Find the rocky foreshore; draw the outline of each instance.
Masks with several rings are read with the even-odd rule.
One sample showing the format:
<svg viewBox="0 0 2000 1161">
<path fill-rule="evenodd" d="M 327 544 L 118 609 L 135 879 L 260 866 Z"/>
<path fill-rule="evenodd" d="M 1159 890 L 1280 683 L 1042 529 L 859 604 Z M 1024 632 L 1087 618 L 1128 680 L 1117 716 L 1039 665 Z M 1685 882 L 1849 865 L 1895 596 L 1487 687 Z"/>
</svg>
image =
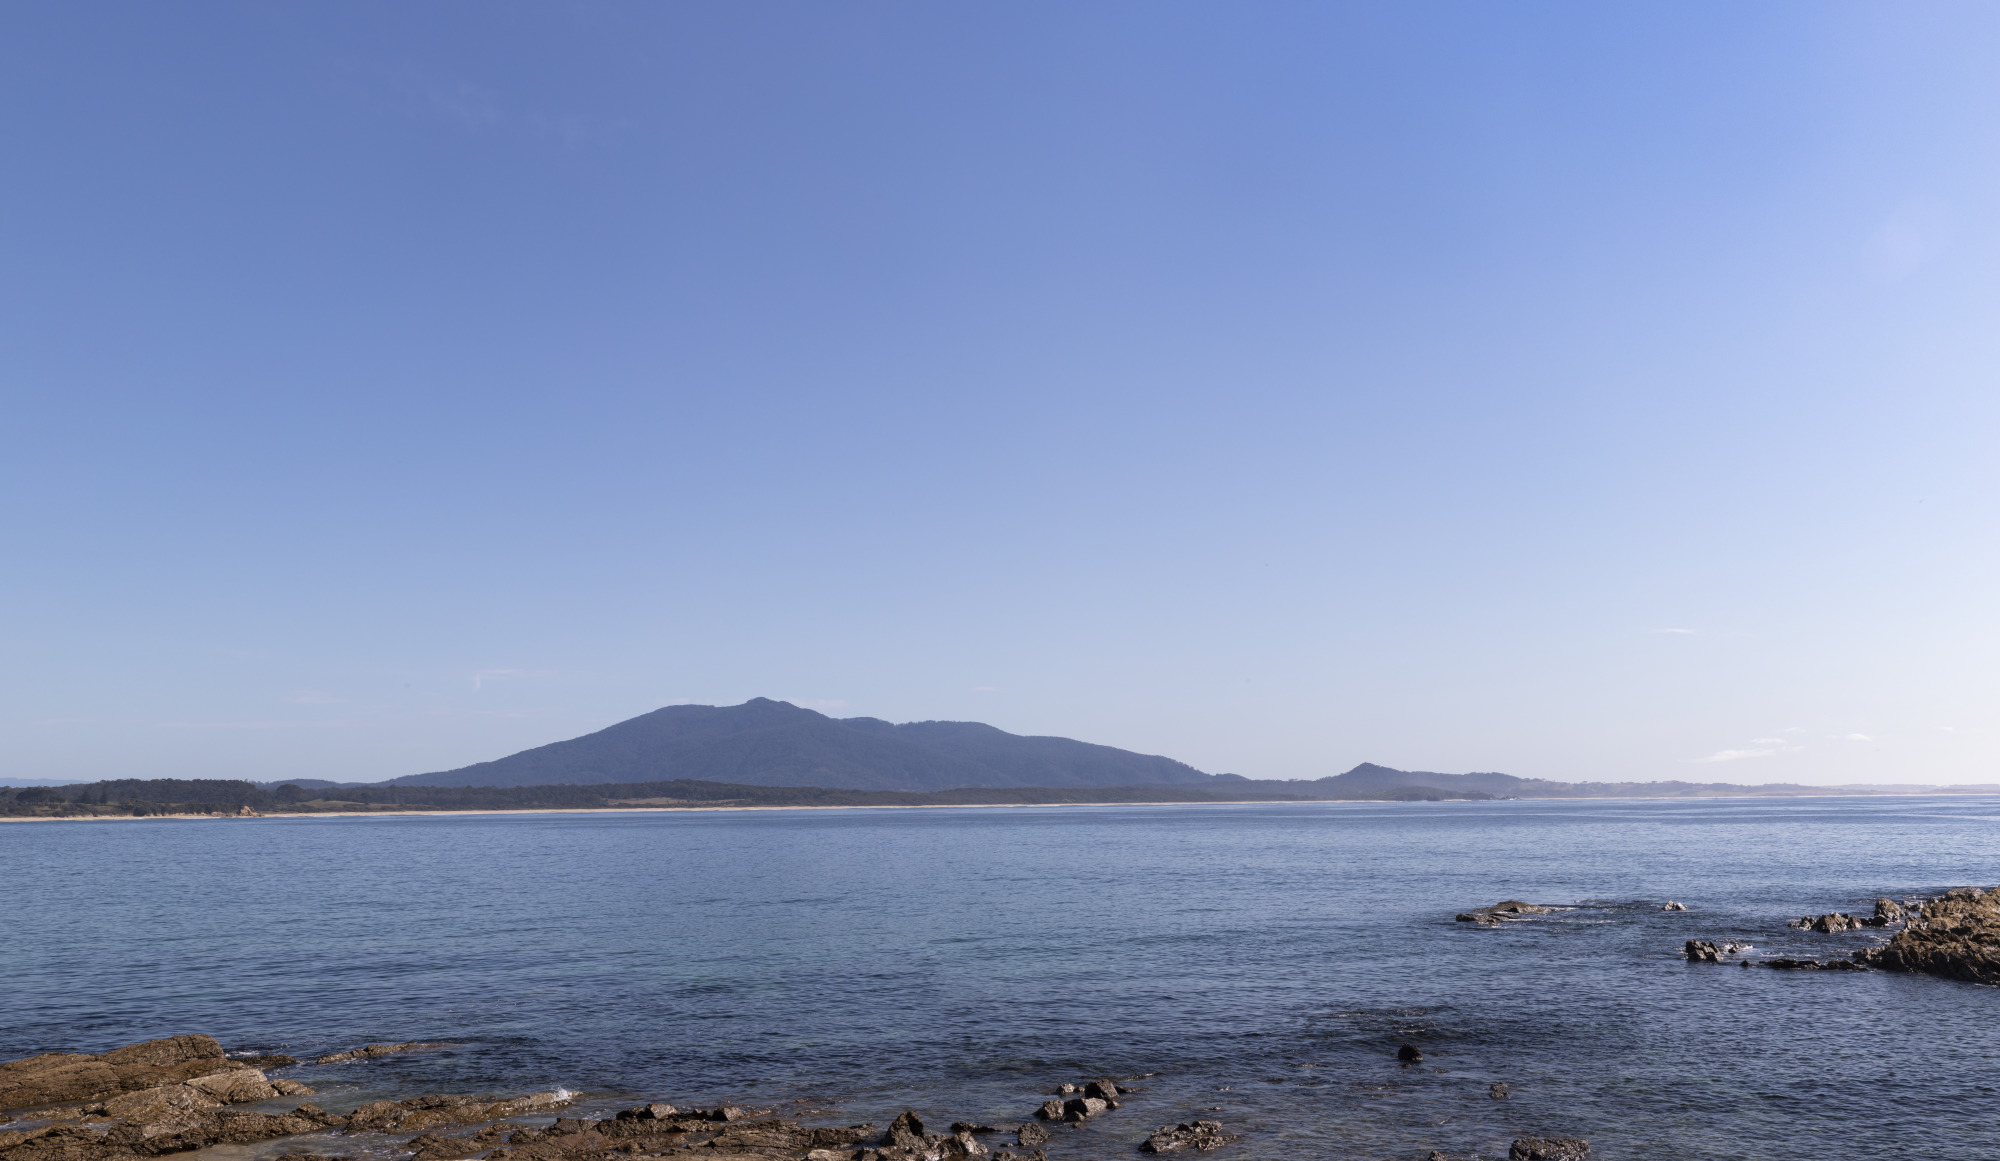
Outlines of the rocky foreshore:
<svg viewBox="0 0 2000 1161">
<path fill-rule="evenodd" d="M 345 1151 L 322 1152 L 332 1137 L 356 1136 L 357 1152 L 393 1153 L 405 1161 L 639 1161 L 670 1158 L 713 1161 L 1047 1161 L 1046 1147 L 1098 1116 L 1121 1108 L 1138 1089 L 1108 1077 L 1065 1084 L 1013 1128 L 955 1121 L 944 1131 L 931 1130 L 914 1110 L 904 1112 L 887 1125 L 809 1126 L 741 1105 L 689 1109 L 655 1101 L 594 1118 L 561 1114 L 583 1095 L 562 1090 L 502 1098 L 438 1094 L 368 1103 L 342 1115 L 309 1103 L 272 1110 L 280 1098 L 314 1094 L 304 1084 L 266 1076 L 264 1069 L 300 1064 L 290 1056 L 229 1057 L 213 1037 L 193 1035 L 150 1041 L 98 1055 L 53 1053 L 0 1064 L 0 1161 L 138 1161 L 220 1145 L 247 1146 L 312 1133 L 316 1148 L 293 1147 L 273 1161 L 352 1161 Z M 1133 1124 L 1128 1149 L 1147 1154 L 1212 1152 L 1242 1139 L 1217 1120 L 1194 1120 L 1147 1128 Z M 1589 1154 L 1586 1141 L 1524 1137 L 1515 1142 L 1510 1157 L 1569 1161 Z M 316 1058 L 315 1063 L 347 1063 L 442 1045 L 415 1043 L 371 1046 Z M 231 1106 L 264 1104 L 260 1111 Z"/>
</svg>

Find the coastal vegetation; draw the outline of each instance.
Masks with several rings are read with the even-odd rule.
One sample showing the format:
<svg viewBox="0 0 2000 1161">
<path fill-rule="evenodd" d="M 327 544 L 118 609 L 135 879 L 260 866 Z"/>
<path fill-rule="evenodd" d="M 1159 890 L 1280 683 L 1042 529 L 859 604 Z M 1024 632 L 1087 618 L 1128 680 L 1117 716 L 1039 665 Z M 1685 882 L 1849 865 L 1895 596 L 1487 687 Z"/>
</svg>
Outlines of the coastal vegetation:
<svg viewBox="0 0 2000 1161">
<path fill-rule="evenodd" d="M 1185 787 L 1057 787 L 968 788 L 928 793 L 817 788 L 750 786 L 688 780 L 638 783 L 504 787 L 458 787 L 388 784 L 303 787 L 289 782 L 267 787 L 247 780 L 109 780 L 71 786 L 0 789 L 0 817 L 237 816 L 264 814 L 345 814 L 370 812 L 763 807 L 890 807 L 1061 804 L 1273 802 L 1323 800 L 1332 796 L 1306 789 L 1293 792 L 1204 790 Z M 1485 794 L 1402 787 L 1380 793 L 1338 796 L 1355 801 L 1428 801 L 1492 797 Z"/>
</svg>

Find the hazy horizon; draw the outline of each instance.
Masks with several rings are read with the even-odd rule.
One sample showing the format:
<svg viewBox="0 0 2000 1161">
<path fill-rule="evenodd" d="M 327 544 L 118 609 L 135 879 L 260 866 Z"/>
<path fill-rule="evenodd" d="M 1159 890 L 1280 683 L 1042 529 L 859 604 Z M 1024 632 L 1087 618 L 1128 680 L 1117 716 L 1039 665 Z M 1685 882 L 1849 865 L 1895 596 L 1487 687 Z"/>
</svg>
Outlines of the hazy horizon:
<svg viewBox="0 0 2000 1161">
<path fill-rule="evenodd" d="M 666 704 L 776 697 L 838 716 L 963 720 L 1115 746 L 1253 778 L 1320 778 L 1360 763 L 1560 780 L 1940 784 L 2000 781 L 2000 547 L 2000 327 L 1999 11 L 1976 5 L 1374 6 L 267 5 L 16 7 L 0 52 L 9 157 L 0 352 L 8 568 L 0 571 L 0 781 L 178 777 L 368 781 L 460 767 L 595 730 Z"/>
</svg>

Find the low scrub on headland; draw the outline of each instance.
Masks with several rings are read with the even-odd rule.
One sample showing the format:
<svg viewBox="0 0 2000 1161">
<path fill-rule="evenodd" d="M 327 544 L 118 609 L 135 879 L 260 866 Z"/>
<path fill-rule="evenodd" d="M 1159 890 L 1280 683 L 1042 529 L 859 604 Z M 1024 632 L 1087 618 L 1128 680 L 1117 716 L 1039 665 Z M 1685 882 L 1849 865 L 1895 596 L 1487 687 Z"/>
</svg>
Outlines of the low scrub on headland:
<svg viewBox="0 0 2000 1161">
<path fill-rule="evenodd" d="M 267 789 L 249 781 L 160 779 L 109 781 L 58 787 L 0 788 L 0 816 L 39 817 L 238 815 L 273 813 L 360 813 L 398 811 L 598 809 L 683 807 L 925 806 L 1033 804 L 1104 804 L 1154 802 L 1304 801 L 1323 798 L 1324 794 L 1257 791 L 1220 792 L 1171 787 L 972 788 L 930 792 L 880 791 L 754 786 L 687 780 L 636 783 L 505 787 L 462 787 L 389 785 L 304 788 L 286 783 Z M 1451 798 L 1489 798 L 1484 794 L 1406 787 L 1377 794 L 1342 796 L 1356 800 L 1436 801 Z"/>
</svg>

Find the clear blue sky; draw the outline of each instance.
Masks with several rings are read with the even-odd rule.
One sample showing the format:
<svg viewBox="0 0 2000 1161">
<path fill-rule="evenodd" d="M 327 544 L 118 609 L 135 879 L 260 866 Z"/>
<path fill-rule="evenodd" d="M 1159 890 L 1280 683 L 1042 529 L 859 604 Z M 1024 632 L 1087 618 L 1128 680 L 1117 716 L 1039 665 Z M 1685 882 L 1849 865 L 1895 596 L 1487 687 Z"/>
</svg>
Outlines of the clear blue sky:
<svg viewBox="0 0 2000 1161">
<path fill-rule="evenodd" d="M 0 16 L 0 777 L 386 777 L 491 758 L 675 702 L 777 697 L 843 715 L 968 719 L 1115 744 L 1258 777 L 1319 777 L 1359 762 L 1564 778 L 2000 782 L 2000 10 L 1986 4 L 1384 4 L 10 4 Z"/>
</svg>

